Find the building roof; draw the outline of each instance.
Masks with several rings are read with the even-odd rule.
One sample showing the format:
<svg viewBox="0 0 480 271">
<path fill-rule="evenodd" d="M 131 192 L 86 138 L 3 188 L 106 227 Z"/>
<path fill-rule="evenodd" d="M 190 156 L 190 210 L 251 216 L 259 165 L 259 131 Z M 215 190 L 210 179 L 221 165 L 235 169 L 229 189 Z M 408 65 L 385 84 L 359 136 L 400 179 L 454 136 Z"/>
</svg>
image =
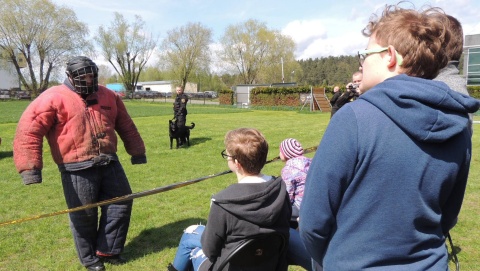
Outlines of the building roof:
<svg viewBox="0 0 480 271">
<path fill-rule="evenodd" d="M 106 84 L 106 87 L 111 90 L 118 92 L 121 91 L 125 91 L 124 85 L 121 83 L 109 83 L 111 84 Z"/>
<path fill-rule="evenodd" d="M 168 85 L 173 83 L 173 81 L 146 81 L 144 82 L 137 82 L 137 86 L 140 85 Z"/>
</svg>

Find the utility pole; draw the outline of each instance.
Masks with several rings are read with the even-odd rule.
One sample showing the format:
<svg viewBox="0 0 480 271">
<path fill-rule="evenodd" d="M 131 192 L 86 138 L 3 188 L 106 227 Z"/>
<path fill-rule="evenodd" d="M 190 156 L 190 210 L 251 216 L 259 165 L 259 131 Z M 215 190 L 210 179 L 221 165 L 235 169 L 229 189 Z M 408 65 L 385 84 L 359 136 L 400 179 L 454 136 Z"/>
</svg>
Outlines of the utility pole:
<svg viewBox="0 0 480 271">
<path fill-rule="evenodd" d="M 282 83 L 284 83 L 284 74 L 283 61 L 283 57 L 281 57 L 281 62 L 282 76 Z"/>
</svg>

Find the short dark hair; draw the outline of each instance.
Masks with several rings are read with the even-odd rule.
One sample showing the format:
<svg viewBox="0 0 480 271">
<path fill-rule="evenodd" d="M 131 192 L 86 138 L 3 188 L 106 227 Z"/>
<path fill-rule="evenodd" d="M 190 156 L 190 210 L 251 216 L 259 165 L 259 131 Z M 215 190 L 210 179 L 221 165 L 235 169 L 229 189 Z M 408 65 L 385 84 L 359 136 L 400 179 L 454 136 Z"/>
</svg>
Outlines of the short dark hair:
<svg viewBox="0 0 480 271">
<path fill-rule="evenodd" d="M 449 60 L 459 61 L 463 52 L 463 31 L 461 23 L 454 17 L 450 15 L 445 15 L 448 19 L 448 24 L 451 35 L 450 41 L 447 43 L 446 47 L 446 51 L 447 55 L 449 58 Z"/>
</svg>

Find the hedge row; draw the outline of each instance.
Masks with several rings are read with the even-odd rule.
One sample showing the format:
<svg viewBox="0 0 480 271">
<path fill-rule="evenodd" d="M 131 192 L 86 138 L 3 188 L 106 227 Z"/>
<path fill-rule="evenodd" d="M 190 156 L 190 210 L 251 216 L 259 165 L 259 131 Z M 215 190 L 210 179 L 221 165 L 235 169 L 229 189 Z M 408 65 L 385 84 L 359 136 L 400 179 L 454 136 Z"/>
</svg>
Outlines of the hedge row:
<svg viewBox="0 0 480 271">
<path fill-rule="evenodd" d="M 310 93 L 310 87 L 304 86 L 298 87 L 257 87 L 252 89 L 250 99 L 251 105 L 256 106 L 298 106 L 300 102 L 300 94 L 305 93 Z M 219 103 L 223 105 L 233 105 L 235 102 L 234 92 L 230 89 L 223 89 L 219 91 Z M 480 86 L 467 86 L 467 90 L 471 96 L 477 99 L 480 99 Z M 333 87 L 327 86 L 325 89 L 328 97 L 333 90 Z"/>
<path fill-rule="evenodd" d="M 301 105 L 300 95 L 304 93 L 310 93 L 310 86 L 301 86 L 299 87 L 256 87 L 251 90 L 250 102 L 252 106 L 290 106 L 295 107 Z"/>
<path fill-rule="evenodd" d="M 477 99 L 480 99 L 480 86 L 467 86 L 467 89 L 470 95 L 471 96 Z"/>
<path fill-rule="evenodd" d="M 234 103 L 234 92 L 230 89 L 222 89 L 218 92 L 219 94 L 219 104 L 222 105 L 233 105 Z"/>
<path fill-rule="evenodd" d="M 310 86 L 300 86 L 298 87 L 256 87 L 251 90 L 251 94 L 255 95 L 260 94 L 270 94 L 268 95 L 275 94 L 293 94 L 306 93 L 310 93 Z"/>
</svg>

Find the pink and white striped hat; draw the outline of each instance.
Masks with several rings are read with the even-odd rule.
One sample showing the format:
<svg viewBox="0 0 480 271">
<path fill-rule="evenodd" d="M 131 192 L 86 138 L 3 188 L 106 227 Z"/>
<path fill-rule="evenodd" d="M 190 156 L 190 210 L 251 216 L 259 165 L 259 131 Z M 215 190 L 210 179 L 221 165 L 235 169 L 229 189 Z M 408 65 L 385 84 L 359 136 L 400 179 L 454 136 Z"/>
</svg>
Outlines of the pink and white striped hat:
<svg viewBox="0 0 480 271">
<path fill-rule="evenodd" d="M 301 144 L 295 139 L 293 138 L 290 138 L 283 140 L 280 145 L 280 150 L 284 156 L 288 159 L 296 157 L 303 155 L 304 151 Z"/>
</svg>

